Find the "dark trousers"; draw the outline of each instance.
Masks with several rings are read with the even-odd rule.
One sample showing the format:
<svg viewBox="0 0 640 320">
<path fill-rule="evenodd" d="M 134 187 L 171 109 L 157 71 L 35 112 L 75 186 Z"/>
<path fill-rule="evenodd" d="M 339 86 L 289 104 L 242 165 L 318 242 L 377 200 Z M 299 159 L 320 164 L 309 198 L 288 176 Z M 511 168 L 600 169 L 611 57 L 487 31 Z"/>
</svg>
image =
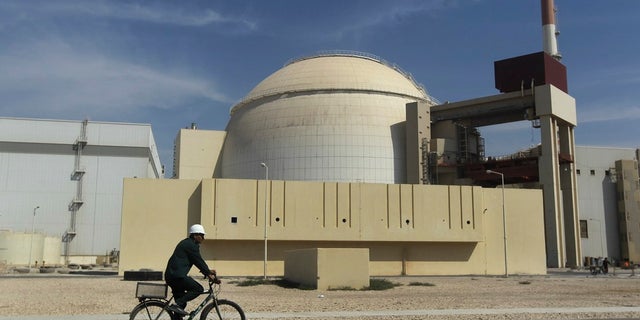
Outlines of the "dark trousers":
<svg viewBox="0 0 640 320">
<path fill-rule="evenodd" d="M 183 278 L 173 279 L 165 281 L 171 288 L 175 299 L 175 303 L 179 306 L 184 309 L 186 306 L 188 301 L 192 300 L 199 296 L 204 290 L 203 286 L 195 280 L 190 277 Z"/>
</svg>

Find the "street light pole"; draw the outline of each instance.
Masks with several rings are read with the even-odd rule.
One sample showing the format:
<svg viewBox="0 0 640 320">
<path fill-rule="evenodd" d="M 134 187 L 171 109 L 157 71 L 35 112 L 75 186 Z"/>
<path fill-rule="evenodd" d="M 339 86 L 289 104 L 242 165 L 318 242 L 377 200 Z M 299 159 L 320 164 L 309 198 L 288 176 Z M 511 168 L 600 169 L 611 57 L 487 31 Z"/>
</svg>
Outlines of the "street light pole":
<svg viewBox="0 0 640 320">
<path fill-rule="evenodd" d="M 505 193 L 504 173 L 498 172 L 491 170 L 486 170 L 486 173 L 500 175 L 501 177 L 502 199 L 502 214 L 504 245 L 504 261 L 505 273 L 505 277 L 508 277 L 508 267 L 507 244 L 506 222 L 505 199 Z"/>
<path fill-rule="evenodd" d="M 264 207 L 265 205 L 264 214 L 264 266 L 263 264 L 264 272 L 264 280 L 268 279 L 267 278 L 267 254 L 268 250 L 267 243 L 268 239 L 267 228 L 267 219 L 268 197 L 268 166 L 264 162 L 260 164 L 260 165 L 265 168 L 265 202 Z"/>
<path fill-rule="evenodd" d="M 28 264 L 29 270 L 31 267 L 32 252 L 33 242 L 33 235 L 35 231 L 34 227 L 35 225 L 35 220 L 36 210 L 39 209 L 39 206 L 36 206 L 33 210 L 32 225 L 31 236 L 30 247 Z"/>
</svg>

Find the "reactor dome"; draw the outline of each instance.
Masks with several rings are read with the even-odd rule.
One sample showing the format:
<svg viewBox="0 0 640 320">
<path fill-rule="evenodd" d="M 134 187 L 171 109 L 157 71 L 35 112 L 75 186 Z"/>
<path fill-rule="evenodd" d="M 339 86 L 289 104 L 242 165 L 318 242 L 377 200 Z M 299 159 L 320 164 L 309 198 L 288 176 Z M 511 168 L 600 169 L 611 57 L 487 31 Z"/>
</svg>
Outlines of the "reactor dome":
<svg viewBox="0 0 640 320">
<path fill-rule="evenodd" d="M 262 81 L 240 102 L 231 108 L 231 117 L 226 129 L 227 135 L 221 155 L 220 178 L 263 179 L 267 170 L 269 180 L 289 180 L 388 183 L 402 183 L 406 181 L 405 165 L 405 134 L 404 127 L 406 103 L 418 101 L 433 103 L 422 86 L 418 85 L 408 73 L 378 58 L 360 53 L 342 52 L 321 54 L 294 60 Z"/>
</svg>

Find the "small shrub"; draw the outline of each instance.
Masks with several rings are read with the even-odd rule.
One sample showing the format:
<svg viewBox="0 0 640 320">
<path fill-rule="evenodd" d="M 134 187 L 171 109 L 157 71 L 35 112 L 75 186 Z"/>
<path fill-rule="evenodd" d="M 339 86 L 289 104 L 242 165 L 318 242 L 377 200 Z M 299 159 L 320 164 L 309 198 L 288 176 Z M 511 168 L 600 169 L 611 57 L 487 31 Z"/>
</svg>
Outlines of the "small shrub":
<svg viewBox="0 0 640 320">
<path fill-rule="evenodd" d="M 434 286 L 436 285 L 431 283 L 425 282 L 412 282 L 408 284 L 410 285 L 408 286 Z"/>
<path fill-rule="evenodd" d="M 356 289 L 352 287 L 344 286 L 340 286 L 342 287 L 328 288 L 328 291 L 355 291 Z"/>
<path fill-rule="evenodd" d="M 294 282 L 284 279 L 280 279 L 273 281 L 273 284 L 277 285 L 283 288 L 291 289 L 308 290 L 313 290 L 317 289 L 313 286 Z"/>
<path fill-rule="evenodd" d="M 254 286 L 267 284 L 271 284 L 272 282 L 269 280 L 262 279 L 256 278 L 250 278 L 245 280 L 237 282 L 237 286 L 243 287 L 250 286 Z"/>
<path fill-rule="evenodd" d="M 519 284 L 525 285 L 532 284 L 530 283 L 532 282 L 528 281 L 524 280 L 526 281 L 520 281 Z"/>
<path fill-rule="evenodd" d="M 388 280 L 384 279 L 370 279 L 370 285 L 367 287 L 363 288 L 363 290 L 386 290 L 391 289 L 397 286 L 398 286 L 402 285 L 398 283 L 394 283 Z"/>
<path fill-rule="evenodd" d="M 243 287 L 249 286 L 266 285 L 276 285 L 280 287 L 289 289 L 310 290 L 315 290 L 315 287 L 290 281 L 282 278 L 276 279 L 253 278 L 249 278 L 242 281 L 234 281 L 228 283 L 234 283 L 238 286 Z"/>
</svg>

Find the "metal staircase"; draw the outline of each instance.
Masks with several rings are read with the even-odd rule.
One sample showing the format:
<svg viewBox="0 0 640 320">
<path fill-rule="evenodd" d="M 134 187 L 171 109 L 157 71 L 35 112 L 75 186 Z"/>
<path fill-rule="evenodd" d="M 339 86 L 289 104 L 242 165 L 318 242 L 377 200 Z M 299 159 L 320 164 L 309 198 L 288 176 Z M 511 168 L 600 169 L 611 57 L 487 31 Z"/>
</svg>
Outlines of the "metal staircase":
<svg viewBox="0 0 640 320">
<path fill-rule="evenodd" d="M 73 144 L 73 149 L 75 152 L 75 160 L 74 169 L 71 175 L 71 180 L 76 181 L 76 193 L 74 197 L 70 202 L 67 209 L 70 211 L 70 220 L 69 227 L 65 232 L 62 239 L 64 246 L 65 263 L 68 263 L 70 241 L 71 242 L 76 235 L 76 221 L 77 213 L 84 203 L 83 198 L 83 178 L 86 171 L 81 165 L 82 152 L 87 144 L 87 135 L 86 135 L 88 120 L 84 120 L 82 123 L 81 131 L 79 136 Z"/>
</svg>

